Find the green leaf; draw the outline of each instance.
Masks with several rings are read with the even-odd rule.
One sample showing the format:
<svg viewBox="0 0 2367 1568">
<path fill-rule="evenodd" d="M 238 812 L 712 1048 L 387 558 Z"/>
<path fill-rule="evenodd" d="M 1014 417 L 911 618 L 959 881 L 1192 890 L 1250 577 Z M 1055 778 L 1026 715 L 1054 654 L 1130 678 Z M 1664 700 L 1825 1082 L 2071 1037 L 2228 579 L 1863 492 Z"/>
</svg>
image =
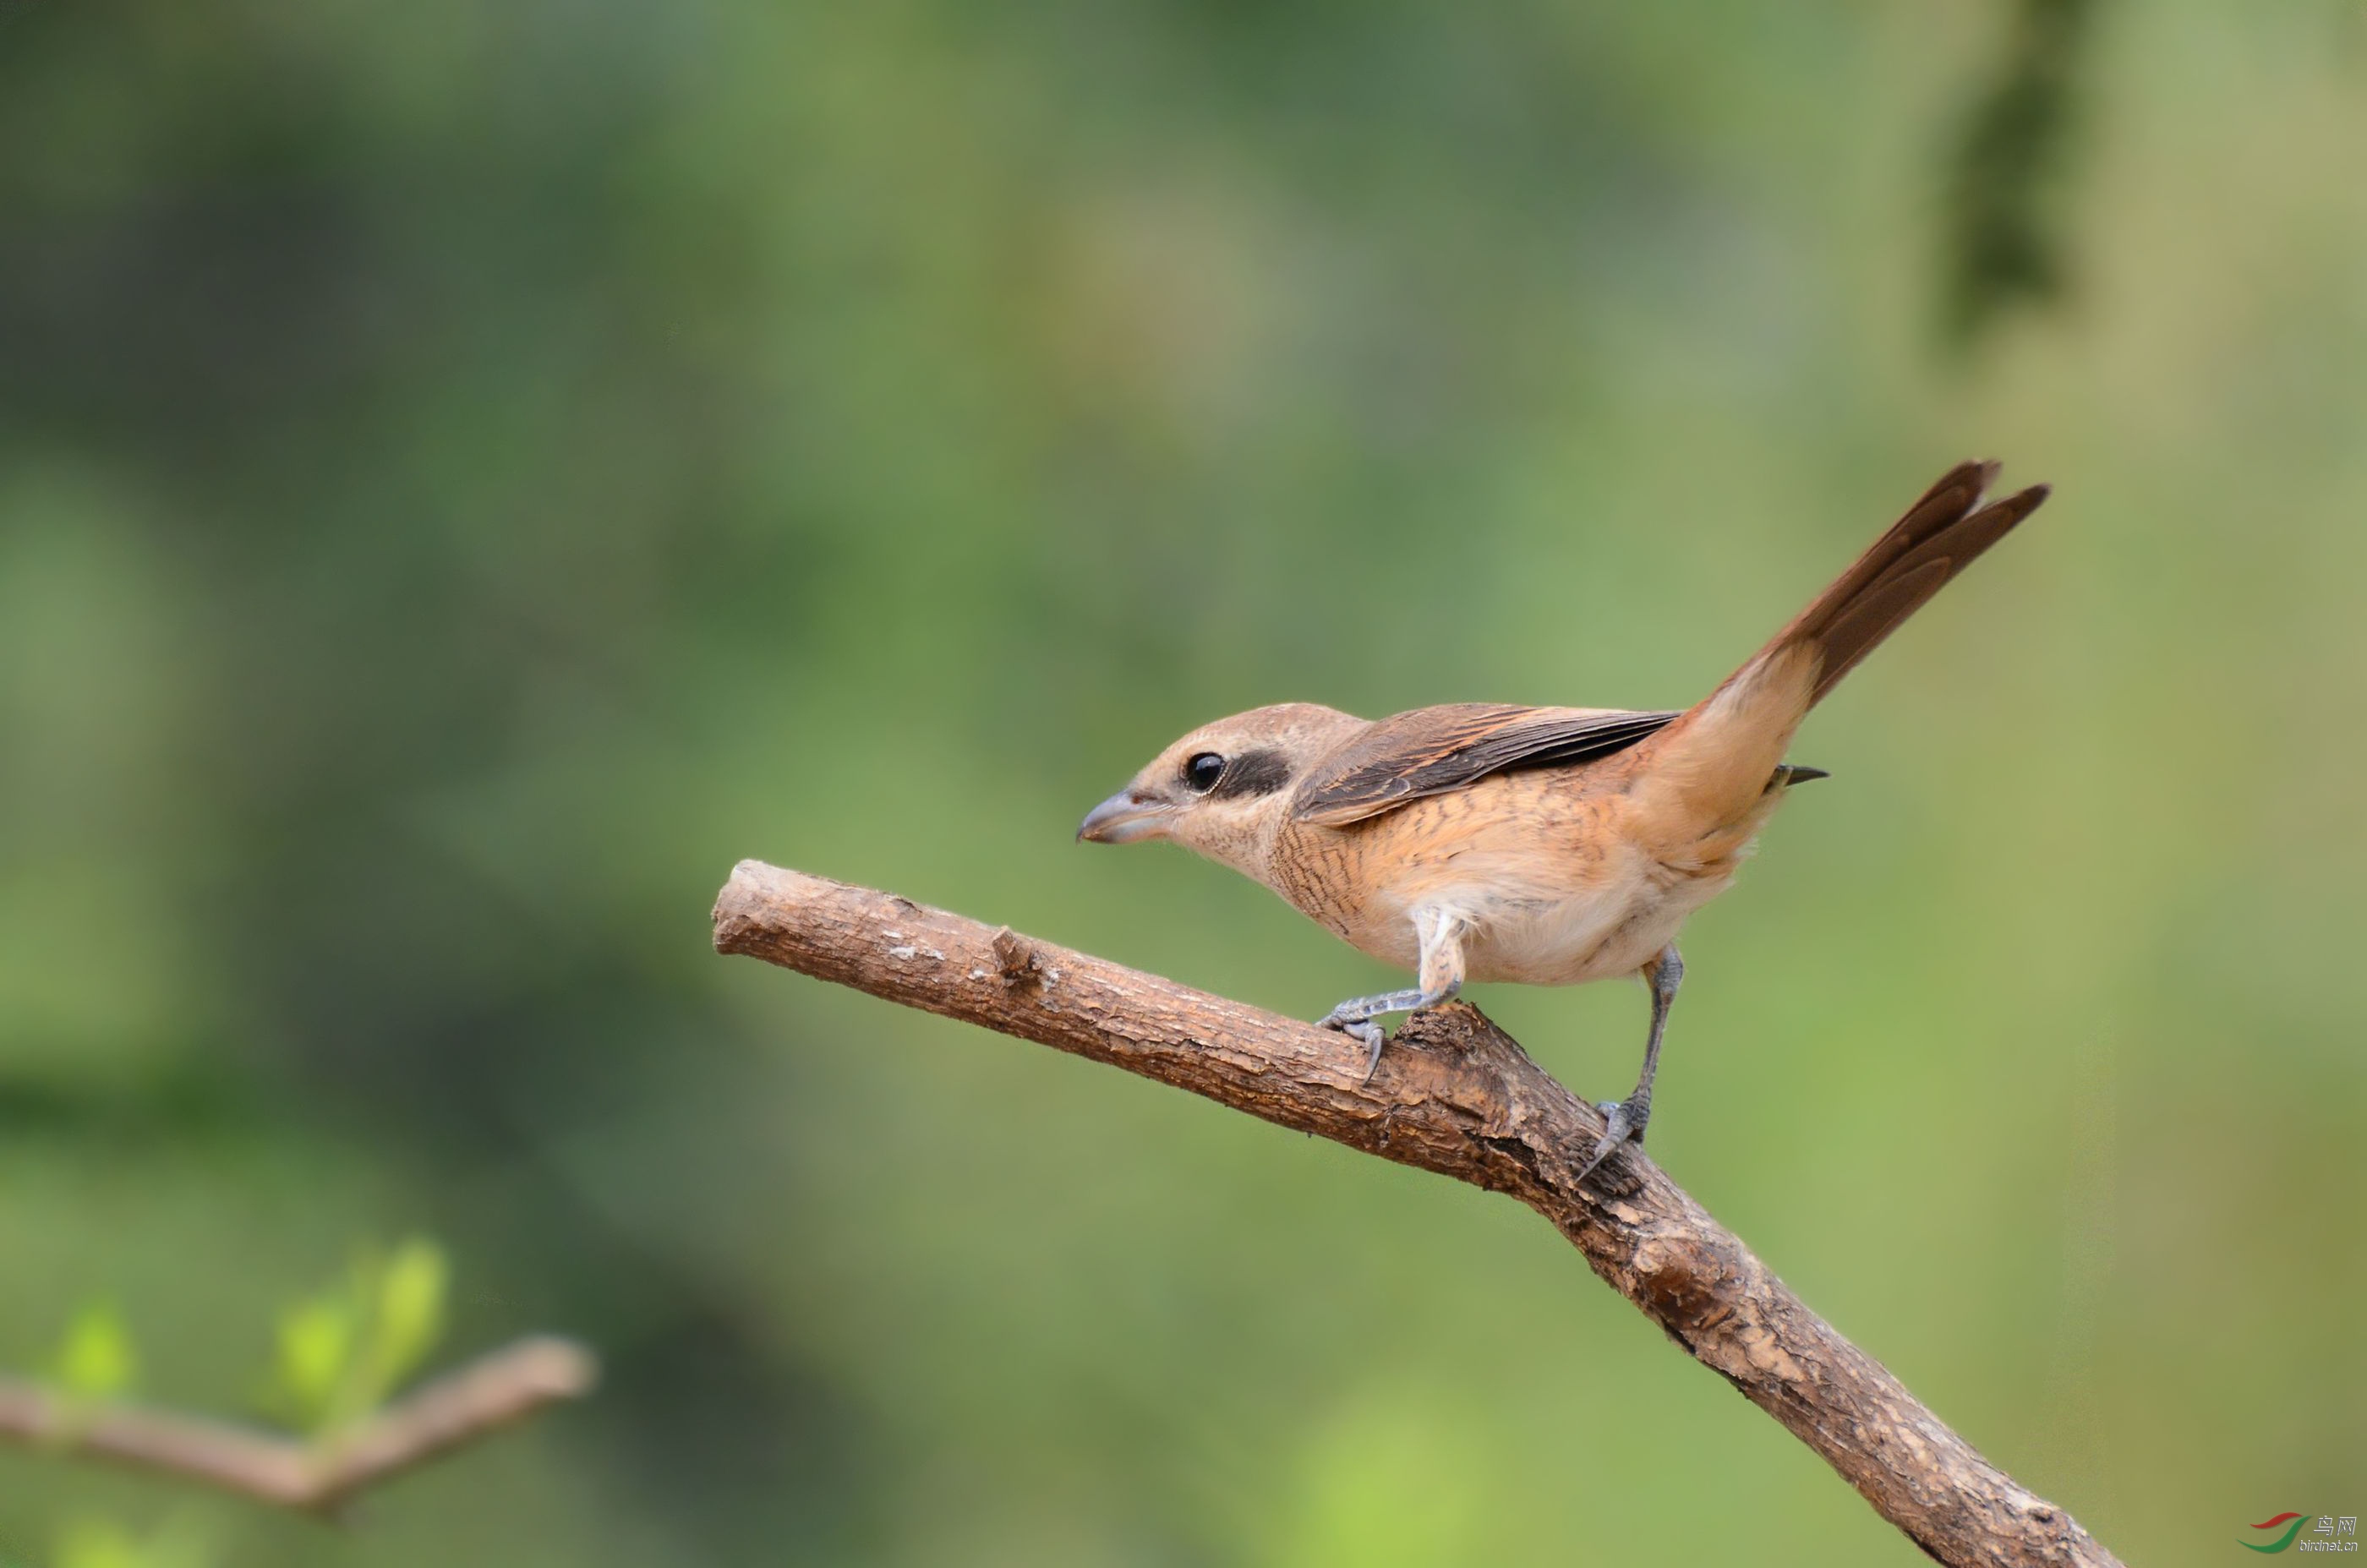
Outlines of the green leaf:
<svg viewBox="0 0 2367 1568">
<path fill-rule="evenodd" d="M 432 1240 L 415 1236 L 401 1246 L 385 1265 L 379 1281 L 377 1331 L 372 1358 L 379 1378 L 371 1404 L 381 1400 L 395 1389 L 425 1360 L 443 1334 L 449 1267 L 443 1252 Z"/>
<path fill-rule="evenodd" d="M 60 1531 L 54 1553 L 56 1568 L 148 1568 L 148 1554 L 126 1529 L 108 1519 L 82 1519 L 70 1522 Z"/>
<path fill-rule="evenodd" d="M 139 1372 L 136 1348 L 114 1303 L 102 1300 L 85 1304 L 70 1324 L 54 1361 L 54 1376 L 61 1389 L 77 1400 L 92 1403 L 114 1398 L 130 1390 Z"/>
<path fill-rule="evenodd" d="M 283 1311 L 278 1323 L 276 1371 L 277 1393 L 300 1427 L 312 1430 L 328 1423 L 341 1386 L 347 1381 L 356 1337 L 353 1304 L 338 1293 L 326 1293 L 300 1303 Z"/>
<path fill-rule="evenodd" d="M 364 1417 L 388 1398 L 430 1353 L 444 1331 L 450 1269 L 444 1251 L 430 1239 L 413 1236 L 388 1255 L 367 1249 L 357 1256 L 340 1284 L 289 1307 L 280 1316 L 272 1403 L 304 1430 L 323 1438 Z"/>
<path fill-rule="evenodd" d="M 54 1568 L 205 1568 L 214 1558 L 185 1519 L 168 1520 L 145 1540 L 111 1520 L 85 1517 L 68 1521 L 59 1532 L 52 1556 Z"/>
</svg>

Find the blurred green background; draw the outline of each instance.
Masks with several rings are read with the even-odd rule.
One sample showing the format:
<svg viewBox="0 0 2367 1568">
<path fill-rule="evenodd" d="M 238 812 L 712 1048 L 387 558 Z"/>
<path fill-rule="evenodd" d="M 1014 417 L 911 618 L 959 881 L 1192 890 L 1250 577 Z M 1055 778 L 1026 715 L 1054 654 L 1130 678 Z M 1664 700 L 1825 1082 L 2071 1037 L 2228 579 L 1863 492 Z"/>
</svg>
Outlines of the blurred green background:
<svg viewBox="0 0 2367 1568">
<path fill-rule="evenodd" d="M 1792 803 L 1738 891 L 1694 920 L 1652 1140 L 1665 1167 L 1967 1437 L 2135 1562 L 2231 1562 L 2243 1526 L 2277 1511 L 2367 1512 L 2367 968 L 2355 951 L 2367 847 L 2367 17 L 2352 0 L 2134 6 L 1045 4 L 11 5 L 0 43 L 0 1364 L 35 1368 L 82 1303 L 119 1303 L 155 1399 L 235 1412 L 252 1400 L 277 1306 L 334 1273 L 357 1240 L 433 1233 L 455 1269 L 453 1354 L 544 1327 L 595 1344 L 610 1374 L 598 1398 L 373 1497 L 348 1531 L 0 1451 L 0 1557 L 40 1560 L 62 1517 L 182 1518 L 237 1564 L 1247 1564 L 1921 1561 L 1807 1451 L 1670 1347 L 1525 1211 L 1042 1051 L 708 952 L 708 906 L 742 855 L 888 887 L 1307 1017 L 1387 977 L 1257 888 L 1175 851 L 1075 848 L 1078 816 L 1185 728 L 1256 703 L 1315 699 L 1370 715 L 1455 698 L 1678 707 L 1707 690 L 1954 458 L 1996 453 L 2056 501 L 1850 681 L 1795 750 L 1837 776 Z M 1631 1081 L 1646 1003 L 1617 986 L 1478 998 L 1558 1075 L 1601 1097 Z"/>
</svg>

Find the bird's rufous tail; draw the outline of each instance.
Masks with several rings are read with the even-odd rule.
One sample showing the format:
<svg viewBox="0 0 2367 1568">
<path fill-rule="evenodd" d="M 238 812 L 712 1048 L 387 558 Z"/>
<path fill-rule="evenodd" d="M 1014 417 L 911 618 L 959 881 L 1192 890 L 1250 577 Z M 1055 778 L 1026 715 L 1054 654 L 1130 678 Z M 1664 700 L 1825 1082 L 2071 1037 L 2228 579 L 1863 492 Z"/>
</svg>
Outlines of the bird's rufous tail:
<svg viewBox="0 0 2367 1568">
<path fill-rule="evenodd" d="M 1654 754 L 1637 762 L 1675 791 L 1669 804 L 1701 832 L 1751 817 L 1801 718 L 1853 667 L 1951 580 L 2041 504 L 2050 491 L 2042 484 L 1983 505 L 1984 492 L 1999 469 L 1995 462 L 1965 462 L 1947 472 L 1841 575 L 1712 694 L 1637 750 Z"/>
</svg>

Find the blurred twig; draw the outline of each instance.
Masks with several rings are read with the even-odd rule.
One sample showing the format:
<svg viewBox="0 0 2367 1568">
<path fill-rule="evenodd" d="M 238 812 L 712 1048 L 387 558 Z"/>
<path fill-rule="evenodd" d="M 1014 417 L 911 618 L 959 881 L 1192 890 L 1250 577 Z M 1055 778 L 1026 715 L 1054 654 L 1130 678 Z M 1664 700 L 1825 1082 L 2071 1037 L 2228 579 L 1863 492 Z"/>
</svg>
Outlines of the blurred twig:
<svg viewBox="0 0 2367 1568">
<path fill-rule="evenodd" d="M 558 1400 L 582 1396 L 596 1381 L 596 1365 L 588 1351 L 567 1340 L 540 1337 L 522 1339 L 437 1379 L 319 1442 L 303 1442 L 210 1418 L 125 1404 L 86 1404 L 34 1382 L 0 1379 L 0 1438 L 183 1477 L 261 1502 L 302 1510 L 331 1512 L 366 1488 L 467 1445 Z"/>
<path fill-rule="evenodd" d="M 1641 1154 L 1630 1148 L 1584 1184 L 1578 1178 L 1603 1127 L 1601 1114 L 1543 1071 L 1475 1009 L 1459 1004 L 1411 1017 L 1365 1083 L 1365 1048 L 1341 1034 L 874 891 L 746 861 L 736 868 L 714 911 L 715 946 L 1118 1066 L 1200 1094 L 1273 1122 L 1515 1197 L 1549 1219 L 1604 1279 L 1689 1351 L 1826 1459 L 1886 1518 L 1939 1562 L 1988 1568 L 2106 1568 L 2118 1562 L 2067 1514 L 1990 1465 L 1875 1362 L 1807 1309 L 1755 1256 Z"/>
</svg>

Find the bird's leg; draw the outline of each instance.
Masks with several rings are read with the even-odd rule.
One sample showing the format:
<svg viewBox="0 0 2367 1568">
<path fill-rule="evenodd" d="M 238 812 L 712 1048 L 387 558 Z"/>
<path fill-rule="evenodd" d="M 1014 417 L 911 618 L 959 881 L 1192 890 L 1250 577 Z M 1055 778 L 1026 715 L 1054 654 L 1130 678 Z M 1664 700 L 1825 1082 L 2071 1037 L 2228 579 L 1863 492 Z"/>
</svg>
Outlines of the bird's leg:
<svg viewBox="0 0 2367 1568">
<path fill-rule="evenodd" d="M 1418 1010 L 1447 1000 L 1457 995 L 1466 972 L 1462 943 L 1469 927 L 1460 917 L 1449 911 L 1426 907 L 1416 911 L 1414 919 L 1420 951 L 1419 988 L 1393 991 L 1343 1000 L 1318 1022 L 1323 1027 L 1341 1030 L 1368 1046 L 1369 1055 L 1363 1081 L 1368 1081 L 1376 1068 L 1387 1037 L 1380 1024 L 1373 1021 L 1378 1014 Z"/>
<path fill-rule="evenodd" d="M 1668 1014 L 1683 976 L 1683 965 L 1676 946 L 1671 942 L 1643 973 L 1652 995 L 1651 1021 L 1642 1069 L 1636 1089 L 1625 1100 L 1603 1102 L 1600 1107 L 1608 1123 L 1579 1180 L 1584 1180 L 1614 1149 L 1630 1139 L 1641 1145 L 1649 1118 L 1652 1090 Z"/>
</svg>

